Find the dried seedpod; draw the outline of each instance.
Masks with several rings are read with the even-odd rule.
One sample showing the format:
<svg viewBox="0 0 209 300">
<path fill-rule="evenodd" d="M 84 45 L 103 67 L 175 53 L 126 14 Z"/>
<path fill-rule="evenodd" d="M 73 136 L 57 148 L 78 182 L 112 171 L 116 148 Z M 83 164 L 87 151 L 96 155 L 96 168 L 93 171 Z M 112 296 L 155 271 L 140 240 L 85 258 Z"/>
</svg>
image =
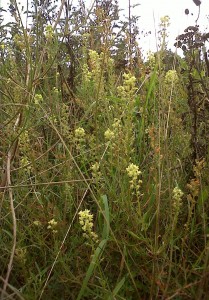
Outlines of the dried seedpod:
<svg viewBox="0 0 209 300">
<path fill-rule="evenodd" d="M 193 0 L 193 2 L 194 2 L 196 6 L 200 6 L 201 2 L 200 0 Z"/>
</svg>

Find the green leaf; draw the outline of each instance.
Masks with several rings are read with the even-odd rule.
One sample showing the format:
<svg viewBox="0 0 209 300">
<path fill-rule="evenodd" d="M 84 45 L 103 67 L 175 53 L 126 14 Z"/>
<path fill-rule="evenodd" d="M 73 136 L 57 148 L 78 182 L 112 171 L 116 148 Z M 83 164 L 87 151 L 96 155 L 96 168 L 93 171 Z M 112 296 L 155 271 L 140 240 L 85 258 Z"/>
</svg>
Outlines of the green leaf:
<svg viewBox="0 0 209 300">
<path fill-rule="evenodd" d="M 88 269 L 82 285 L 81 289 L 77 298 L 77 300 L 80 300 L 82 297 L 84 293 L 90 279 L 97 266 L 97 262 L 98 263 L 101 256 L 104 250 L 105 246 L 107 242 L 106 238 L 105 240 L 102 240 L 96 249 L 93 256 Z"/>
<path fill-rule="evenodd" d="M 102 195 L 101 197 L 103 202 L 104 208 L 104 221 L 103 228 L 102 239 L 109 239 L 110 223 L 110 216 L 109 209 L 108 200 L 106 195 Z"/>
<path fill-rule="evenodd" d="M 102 240 L 98 246 L 95 251 L 88 269 L 82 285 L 81 289 L 77 298 L 77 300 L 80 300 L 82 296 L 83 296 L 86 289 L 89 281 L 99 262 L 100 257 L 101 257 L 107 242 L 109 238 L 110 226 L 110 216 L 109 209 L 108 200 L 106 195 L 102 195 L 101 198 L 103 202 L 104 209 L 103 214 L 104 220 L 103 227 Z"/>
<path fill-rule="evenodd" d="M 125 282 L 125 278 L 126 280 L 125 275 L 117 284 L 113 291 L 113 297 L 115 297 L 118 293 L 120 289 L 121 289 Z"/>
</svg>

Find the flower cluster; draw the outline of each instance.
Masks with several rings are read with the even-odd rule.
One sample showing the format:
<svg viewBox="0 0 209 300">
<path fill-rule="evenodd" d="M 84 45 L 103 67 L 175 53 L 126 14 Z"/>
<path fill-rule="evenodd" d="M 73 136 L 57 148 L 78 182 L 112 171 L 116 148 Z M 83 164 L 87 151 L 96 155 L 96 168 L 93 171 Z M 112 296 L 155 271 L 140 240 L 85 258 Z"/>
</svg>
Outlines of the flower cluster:
<svg viewBox="0 0 209 300">
<path fill-rule="evenodd" d="M 161 17 L 159 27 L 160 25 L 160 29 L 159 33 L 161 38 L 160 39 L 160 45 L 162 49 L 166 49 L 167 44 L 166 39 L 168 38 L 168 34 L 167 30 L 170 24 L 170 20 L 169 16 L 163 16 L 165 17 Z"/>
<path fill-rule="evenodd" d="M 92 73 L 90 72 L 87 64 L 84 64 L 83 67 L 83 78 L 85 82 L 89 82 L 90 81 L 92 77 Z"/>
<path fill-rule="evenodd" d="M 27 156 L 25 154 L 20 160 L 20 167 L 22 168 L 26 168 L 26 170 L 29 174 L 30 172 L 30 171 L 32 167 L 31 168 L 31 163 Z"/>
<path fill-rule="evenodd" d="M 75 139 L 78 141 L 83 141 L 85 136 L 85 132 L 84 128 L 80 127 L 79 126 L 76 130 L 75 128 Z"/>
<path fill-rule="evenodd" d="M 83 78 L 85 82 L 89 82 L 92 80 L 94 80 L 94 82 L 98 82 L 97 81 L 99 77 L 98 77 L 101 71 L 100 63 L 100 59 L 99 55 L 96 51 L 92 50 L 89 50 L 89 66 L 86 64 L 83 65 Z"/>
<path fill-rule="evenodd" d="M 123 85 L 117 88 L 119 96 L 122 96 L 124 98 L 132 96 L 136 91 L 136 87 L 135 86 L 136 82 L 136 78 L 129 73 L 124 73 L 123 76 Z"/>
<path fill-rule="evenodd" d="M 28 44 L 32 45 L 32 44 L 34 41 L 34 37 L 31 35 L 24 33 L 26 34 L 21 33 L 23 34 L 19 33 L 21 34 L 15 34 L 14 38 L 14 42 L 17 47 L 21 50 L 24 50 L 26 47 L 26 39 Z"/>
<path fill-rule="evenodd" d="M 169 27 L 170 23 L 170 18 L 167 14 L 166 16 L 164 16 L 160 18 L 161 26 L 164 27 Z"/>
<path fill-rule="evenodd" d="M 53 38 L 54 34 L 53 27 L 51 25 L 47 25 L 45 29 L 45 34 L 46 38 L 50 40 L 51 39 Z"/>
<path fill-rule="evenodd" d="M 22 132 L 19 138 L 19 147 L 21 151 L 21 152 L 26 153 L 28 153 L 30 150 L 30 143 L 29 134 L 27 130 L 24 130 L 26 131 Z"/>
<path fill-rule="evenodd" d="M 102 96 L 104 91 L 104 79 L 102 75 L 102 68 L 103 56 L 104 55 L 102 51 L 100 54 L 100 56 L 96 51 L 92 50 L 89 50 L 89 65 L 92 77 L 93 83 L 94 81 L 94 86 L 97 92 L 99 88 L 99 96 Z"/>
<path fill-rule="evenodd" d="M 85 128 L 79 127 L 74 130 L 74 135 L 73 140 L 75 144 L 76 149 L 79 151 L 81 151 L 83 148 L 84 150 L 86 133 L 84 129 Z"/>
<path fill-rule="evenodd" d="M 111 147 L 115 148 L 114 147 L 116 146 L 115 141 L 118 140 L 121 130 L 121 122 L 120 120 L 115 118 L 113 123 L 112 126 L 112 130 L 108 128 L 105 132 L 104 135 L 106 141 L 111 142 Z"/>
<path fill-rule="evenodd" d="M 51 124 L 52 122 L 55 126 L 57 124 L 57 120 L 56 115 L 52 114 L 49 116 L 48 115 L 48 119 L 51 126 Z"/>
<path fill-rule="evenodd" d="M 154 70 L 156 64 L 156 60 L 155 56 L 153 52 L 149 51 L 147 57 L 148 55 L 147 59 L 149 66 L 151 69 L 152 70 Z"/>
<path fill-rule="evenodd" d="M 97 162 L 95 163 L 91 166 L 93 180 L 94 182 L 98 182 L 101 178 L 102 175 L 100 171 L 100 164 Z"/>
<path fill-rule="evenodd" d="M 114 131 L 118 131 L 121 127 L 121 120 L 117 119 L 118 118 L 115 118 L 113 123 L 112 126 Z"/>
<path fill-rule="evenodd" d="M 98 75 L 98 71 L 100 74 L 100 59 L 99 55 L 96 51 L 92 50 L 89 50 L 90 64 L 92 70 L 92 74 L 97 75 Z"/>
<path fill-rule="evenodd" d="M 192 198 L 193 199 L 199 195 L 200 187 L 200 183 L 199 179 L 195 178 L 194 178 L 189 181 L 191 182 L 187 184 L 187 188 L 189 189 L 190 193 L 190 195 L 188 195 L 188 200 L 191 200 L 192 202 Z"/>
<path fill-rule="evenodd" d="M 57 97 L 59 95 L 59 91 L 58 88 L 54 87 L 53 88 L 53 92 Z M 59 76 L 59 73 L 58 74 Z"/>
<path fill-rule="evenodd" d="M 114 63 L 114 59 L 110 58 L 108 58 L 108 66 L 110 70 L 113 70 L 115 62 Z"/>
<path fill-rule="evenodd" d="M 25 44 L 24 35 L 19 34 L 15 34 L 14 38 L 14 42 L 16 46 L 22 50 L 25 48 Z"/>
<path fill-rule="evenodd" d="M 141 186 L 142 182 L 142 180 L 138 178 L 141 174 L 141 171 L 140 171 L 138 166 L 132 163 L 130 163 L 128 167 L 126 169 L 128 175 L 130 179 L 129 184 L 130 182 L 130 187 L 131 189 L 136 191 L 137 196 L 140 196 L 140 192 L 139 190 Z"/>
<path fill-rule="evenodd" d="M 57 224 L 57 220 L 56 222 L 54 218 L 52 219 L 49 221 L 48 222 L 47 230 L 48 229 L 52 231 L 52 233 L 56 233 L 59 231 L 56 230 L 58 222 Z"/>
<path fill-rule="evenodd" d="M 182 198 L 184 194 L 183 193 L 178 187 L 175 187 L 173 190 L 173 207 L 176 213 L 178 213 L 182 205 Z"/>
<path fill-rule="evenodd" d="M 82 227 L 83 232 L 84 230 L 83 236 L 86 238 L 91 240 L 95 242 L 98 242 L 98 236 L 93 230 L 93 214 L 90 213 L 90 210 L 86 209 L 83 211 L 81 211 L 77 214 L 79 214 L 79 222 Z"/>
<path fill-rule="evenodd" d="M 108 128 L 105 132 L 104 135 L 106 140 L 109 141 L 115 138 L 115 134 L 114 131 L 113 131 Z"/>
<path fill-rule="evenodd" d="M 197 163 L 193 166 L 193 170 L 194 172 L 195 178 L 191 179 L 189 183 L 188 182 L 187 187 L 190 193 L 189 194 L 187 197 L 187 198 L 190 202 L 194 202 L 196 201 L 196 197 L 198 197 L 200 191 L 201 175 L 204 168 L 206 164 L 205 163 L 205 159 L 201 159 L 203 160 L 196 160 L 195 163 Z"/>
<path fill-rule="evenodd" d="M 42 225 L 42 224 L 39 220 L 35 220 L 33 223 L 34 225 L 38 227 Z"/>
<path fill-rule="evenodd" d="M 129 91 L 134 90 L 134 91 L 136 90 L 135 86 L 136 82 L 136 80 L 135 76 L 132 76 L 132 75 L 128 73 L 129 74 L 124 73 L 123 75 L 124 79 L 124 86 L 125 90 L 129 92 Z"/>
<path fill-rule="evenodd" d="M 34 102 L 37 106 L 38 105 L 43 102 L 43 98 L 41 94 L 35 94 L 34 98 Z"/>
<path fill-rule="evenodd" d="M 15 258 L 20 262 L 24 264 L 26 263 L 27 257 L 27 249 L 25 248 L 16 248 L 15 251 Z"/>
<path fill-rule="evenodd" d="M 206 165 L 205 159 L 199 160 L 196 159 L 195 163 L 196 163 L 193 168 L 194 172 L 196 178 L 200 178 L 202 174 L 202 172 Z"/>
<path fill-rule="evenodd" d="M 179 80 L 178 75 L 176 71 L 177 70 L 171 70 L 167 71 L 167 72 L 165 76 L 165 82 L 168 84 L 174 84 L 178 83 Z"/>
</svg>

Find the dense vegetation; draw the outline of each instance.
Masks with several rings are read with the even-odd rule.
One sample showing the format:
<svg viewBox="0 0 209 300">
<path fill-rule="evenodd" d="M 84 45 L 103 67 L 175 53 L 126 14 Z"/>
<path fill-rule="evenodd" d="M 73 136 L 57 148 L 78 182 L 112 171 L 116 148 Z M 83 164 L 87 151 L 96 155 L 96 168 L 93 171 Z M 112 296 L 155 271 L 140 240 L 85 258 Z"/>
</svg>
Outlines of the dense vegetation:
<svg viewBox="0 0 209 300">
<path fill-rule="evenodd" d="M 15 0 L 10 0 L 11 22 L 0 25 L 0 156 L 1 178 L 0 201 L 0 263 L 1 299 L 125 299 L 208 299 L 209 287 L 209 74 L 208 52 L 206 46 L 209 34 L 200 32 L 197 25 L 188 27 L 176 42 L 176 46 L 182 48 L 184 55 L 180 57 L 167 49 L 167 29 L 169 25 L 169 17 L 161 18 L 159 37 L 159 51 L 143 61 L 138 43 L 137 17 L 129 15 L 128 19 L 120 20 L 118 2 L 107 0 L 96 0 L 89 12 L 81 0 L 76 8 L 65 1 L 45 1 L 33 0 L 31 5 L 22 15 Z"/>
</svg>

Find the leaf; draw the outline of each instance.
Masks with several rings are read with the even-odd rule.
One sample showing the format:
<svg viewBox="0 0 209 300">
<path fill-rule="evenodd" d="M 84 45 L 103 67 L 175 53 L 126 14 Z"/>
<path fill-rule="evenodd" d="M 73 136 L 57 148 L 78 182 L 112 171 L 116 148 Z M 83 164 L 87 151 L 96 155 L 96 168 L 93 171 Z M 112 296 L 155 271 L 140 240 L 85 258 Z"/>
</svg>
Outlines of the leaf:
<svg viewBox="0 0 209 300">
<path fill-rule="evenodd" d="M 114 290 L 113 291 L 113 296 L 116 296 L 118 293 L 120 289 L 121 289 L 125 282 L 125 275 L 116 286 Z"/>
<path fill-rule="evenodd" d="M 101 198 L 103 202 L 104 209 L 103 214 L 104 220 L 103 227 L 102 240 L 96 249 L 93 256 L 89 266 L 85 277 L 82 285 L 81 289 L 77 298 L 77 300 L 80 300 L 84 294 L 85 291 L 87 287 L 88 283 L 96 268 L 100 258 L 101 257 L 107 242 L 109 238 L 110 224 L 110 216 L 109 209 L 108 200 L 106 195 L 102 195 Z"/>
<path fill-rule="evenodd" d="M 106 195 L 102 195 L 101 197 L 103 201 L 104 209 L 104 221 L 103 228 L 102 239 L 109 239 L 110 223 L 110 215 L 109 211 L 108 200 Z"/>
<path fill-rule="evenodd" d="M 115 297 L 118 293 L 124 284 L 125 282 L 125 278 L 126 280 L 125 275 L 117 284 L 113 291 L 113 293 L 111 297 Z M 109 300 L 112 300 L 112 298 L 109 298 Z"/>
<path fill-rule="evenodd" d="M 80 300 L 82 297 L 84 293 L 90 279 L 92 275 L 96 268 L 98 262 L 104 250 L 105 246 L 107 242 L 106 238 L 105 240 L 102 240 L 96 249 L 91 261 L 85 277 L 82 285 L 81 289 L 77 298 L 77 300 Z"/>
</svg>

